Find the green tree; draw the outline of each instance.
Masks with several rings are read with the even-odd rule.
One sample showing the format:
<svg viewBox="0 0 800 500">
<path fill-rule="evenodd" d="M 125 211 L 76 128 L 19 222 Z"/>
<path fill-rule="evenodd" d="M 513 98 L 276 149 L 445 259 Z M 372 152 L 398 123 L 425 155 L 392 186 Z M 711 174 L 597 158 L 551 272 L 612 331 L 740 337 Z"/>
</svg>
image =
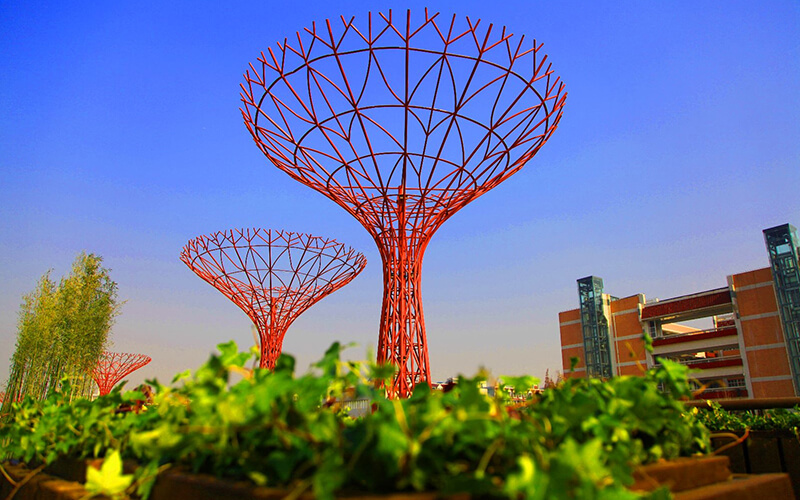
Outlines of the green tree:
<svg viewBox="0 0 800 500">
<path fill-rule="evenodd" d="M 76 257 L 69 275 L 61 279 L 57 286 L 50 276 L 50 270 L 44 274 L 33 291 L 24 296 L 19 315 L 16 349 L 11 361 L 11 367 L 4 405 L 25 396 L 43 400 L 49 390 L 58 386 L 64 377 L 69 377 L 73 397 L 90 395 L 94 387 L 89 373 L 108 344 L 108 334 L 119 311 L 120 304 L 117 298 L 117 285 L 110 277 L 109 270 L 103 267 L 101 257 L 83 252 Z"/>
<path fill-rule="evenodd" d="M 23 296 L 23 301 L 19 313 L 16 349 L 11 361 L 10 376 L 6 390 L 5 404 L 23 396 L 28 393 L 36 393 L 47 390 L 46 373 L 36 367 L 43 367 L 47 365 L 52 346 L 51 336 L 42 333 L 54 331 L 55 306 L 57 286 L 51 279 L 49 270 L 40 279 L 32 292 Z"/>
</svg>

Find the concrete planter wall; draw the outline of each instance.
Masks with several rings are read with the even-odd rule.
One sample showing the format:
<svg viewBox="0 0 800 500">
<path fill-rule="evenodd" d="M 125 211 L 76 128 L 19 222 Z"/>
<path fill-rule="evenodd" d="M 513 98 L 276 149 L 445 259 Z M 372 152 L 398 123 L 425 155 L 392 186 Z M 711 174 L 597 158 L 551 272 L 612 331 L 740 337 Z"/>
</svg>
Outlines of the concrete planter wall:
<svg viewBox="0 0 800 500">
<path fill-rule="evenodd" d="M 630 488 L 639 491 L 650 491 L 662 485 L 668 486 L 678 500 L 715 500 L 791 498 L 793 493 L 787 474 L 771 474 L 740 476 L 730 474 L 728 457 L 703 457 L 682 459 L 639 467 L 635 473 L 636 483 Z M 193 474 L 177 471 L 167 471 L 159 477 L 151 496 L 151 500 L 214 500 L 222 498 L 235 498 L 243 500 L 276 500 L 285 497 L 289 492 L 285 490 L 256 487 L 249 483 L 223 480 L 200 474 Z M 14 500 L 77 500 L 86 494 L 79 480 L 85 475 L 86 461 L 67 461 L 50 468 L 48 473 L 39 473 L 17 492 Z M 445 497 L 435 492 L 425 493 L 400 493 L 388 495 L 362 494 L 340 495 L 351 500 L 432 500 Z M 23 480 L 30 471 L 22 465 L 11 465 L 7 463 L 3 466 L 15 482 Z M 4 478 L 0 477 L 0 498 L 6 498 L 14 487 Z M 467 500 L 471 498 L 467 493 L 446 497 L 452 500 Z M 312 500 L 311 494 L 307 493 L 298 497 L 303 500 Z M 68 476 L 65 478 L 57 477 L 53 474 Z"/>
<path fill-rule="evenodd" d="M 800 442 L 793 432 L 786 430 L 779 431 L 751 431 L 747 439 L 740 444 L 721 452 L 721 454 L 730 458 L 732 472 L 743 474 L 788 473 L 794 490 L 800 500 Z M 732 438 L 714 438 L 711 445 L 716 449 L 731 442 Z M 744 433 L 738 433 L 740 437 Z"/>
</svg>

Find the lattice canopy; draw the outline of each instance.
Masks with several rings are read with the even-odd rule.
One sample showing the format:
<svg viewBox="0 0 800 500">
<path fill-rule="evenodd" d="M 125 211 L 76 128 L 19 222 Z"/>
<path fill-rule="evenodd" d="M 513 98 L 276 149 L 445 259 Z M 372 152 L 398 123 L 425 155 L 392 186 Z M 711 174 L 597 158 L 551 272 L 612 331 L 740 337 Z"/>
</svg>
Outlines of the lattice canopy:
<svg viewBox="0 0 800 500">
<path fill-rule="evenodd" d="M 181 260 L 199 276 L 229 298 L 249 316 L 259 330 L 261 345 L 261 366 L 272 369 L 281 351 L 283 339 L 288 328 L 297 317 L 319 300 L 350 282 L 366 266 L 366 258 L 359 253 L 332 239 L 326 239 L 301 233 L 262 229 L 222 231 L 190 240 L 181 253 Z"/>
<path fill-rule="evenodd" d="M 375 239 L 383 258 L 385 286 L 378 359 L 395 363 L 399 368 L 398 378 L 391 392 L 405 397 L 417 382 L 430 379 L 419 283 L 423 252 L 434 231 L 458 210 L 519 170 L 547 142 L 560 121 L 567 93 L 536 42 L 471 18 L 445 17 L 425 11 L 423 16 L 372 13 L 360 25 L 342 18 L 315 25 L 267 50 L 245 75 L 242 94 L 244 122 L 257 144 L 272 164 L 299 181 L 323 193 L 358 219 Z"/>
<path fill-rule="evenodd" d="M 143 354 L 137 354 L 110 352 L 105 351 L 101 356 L 98 363 L 92 371 L 92 376 L 98 386 L 100 395 L 107 395 L 115 385 L 128 375 L 151 362 L 152 359 L 148 356 Z"/>
</svg>

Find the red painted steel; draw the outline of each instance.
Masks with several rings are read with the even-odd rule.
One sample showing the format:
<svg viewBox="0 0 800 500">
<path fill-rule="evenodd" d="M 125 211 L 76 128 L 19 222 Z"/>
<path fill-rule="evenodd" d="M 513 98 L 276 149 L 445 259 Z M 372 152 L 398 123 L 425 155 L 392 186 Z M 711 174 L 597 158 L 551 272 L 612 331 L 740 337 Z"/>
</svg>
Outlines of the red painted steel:
<svg viewBox="0 0 800 500">
<path fill-rule="evenodd" d="M 151 357 L 141 354 L 136 354 L 109 352 L 106 351 L 102 354 L 100 359 L 91 374 L 98 386 L 99 390 L 101 396 L 107 395 L 116 384 L 125 377 L 134 371 L 146 365 L 151 361 Z"/>
<path fill-rule="evenodd" d="M 0 391 L 0 404 L 2 404 L 5 400 L 7 394 L 8 393 L 4 391 Z M 19 402 L 23 400 L 23 396 L 21 395 L 17 395 L 15 400 L 14 398 L 14 402 Z"/>
<path fill-rule="evenodd" d="M 560 121 L 567 92 L 541 53 L 541 45 L 470 18 L 442 18 L 425 10 L 423 18 L 412 21 L 412 15 L 370 14 L 361 27 L 343 18 L 305 29 L 291 43 L 286 39 L 260 56 L 258 65 L 251 65 L 242 84 L 243 119 L 258 146 L 274 166 L 333 200 L 357 219 L 375 239 L 384 264 L 384 290 L 377 361 L 394 363 L 399 370 L 389 395 L 409 396 L 415 384 L 431 379 L 420 290 L 423 254 L 434 232 L 457 211 L 519 170 L 547 141 Z"/>
<path fill-rule="evenodd" d="M 222 231 L 190 240 L 181 253 L 181 260 L 199 276 L 229 298 L 249 316 L 258 329 L 261 343 L 260 367 L 273 369 L 280 354 L 285 333 L 296 318 L 319 300 L 350 282 L 366 266 L 366 258 L 361 254 L 332 239 L 326 239 L 301 233 L 261 229 Z"/>
</svg>

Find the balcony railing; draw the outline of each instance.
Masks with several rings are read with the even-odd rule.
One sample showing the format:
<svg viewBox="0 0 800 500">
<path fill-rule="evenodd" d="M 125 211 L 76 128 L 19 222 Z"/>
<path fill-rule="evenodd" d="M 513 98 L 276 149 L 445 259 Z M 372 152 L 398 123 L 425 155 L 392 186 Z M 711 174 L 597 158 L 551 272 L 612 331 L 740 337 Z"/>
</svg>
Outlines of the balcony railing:
<svg viewBox="0 0 800 500">
<path fill-rule="evenodd" d="M 719 368 L 731 366 L 739 366 L 743 365 L 742 358 L 739 356 L 723 356 L 725 357 L 707 358 L 695 358 L 687 360 L 675 359 L 664 357 L 666 358 L 697 369 L 706 369 Z M 657 356 L 655 363 L 656 366 L 660 365 L 659 360 L 663 357 Z"/>
<path fill-rule="evenodd" d="M 723 408 L 730 411 L 737 410 L 758 410 L 780 408 L 793 408 L 800 405 L 800 397 L 783 397 L 779 398 L 738 399 L 724 399 L 715 401 Z M 688 407 L 697 407 L 699 408 L 708 407 L 707 403 L 703 400 L 697 400 L 685 401 L 684 405 Z"/>
<path fill-rule="evenodd" d="M 694 398 L 703 400 L 710 399 L 746 398 L 748 394 L 746 387 L 728 387 L 724 388 L 710 388 L 705 390 L 698 394 L 695 394 Z"/>
<path fill-rule="evenodd" d="M 655 347 L 677 343 L 718 338 L 729 336 L 734 336 L 738 334 L 737 330 L 735 326 L 727 326 L 725 327 L 708 329 L 704 330 L 675 334 L 666 335 L 654 338 L 652 343 Z"/>
</svg>

